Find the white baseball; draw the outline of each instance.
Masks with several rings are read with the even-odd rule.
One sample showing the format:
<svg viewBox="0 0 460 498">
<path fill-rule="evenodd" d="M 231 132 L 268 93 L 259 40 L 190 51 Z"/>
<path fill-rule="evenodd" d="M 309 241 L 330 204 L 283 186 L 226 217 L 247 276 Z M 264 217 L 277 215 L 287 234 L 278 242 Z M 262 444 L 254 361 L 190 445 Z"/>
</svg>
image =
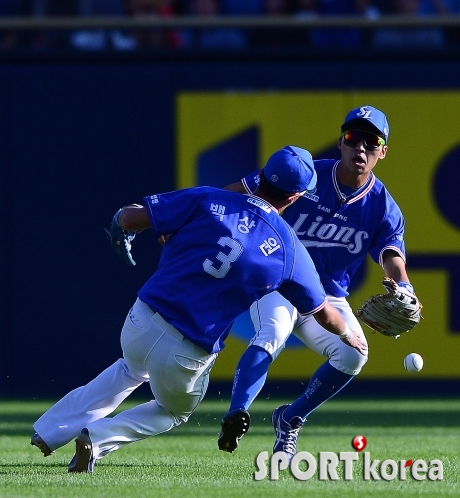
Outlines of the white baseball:
<svg viewBox="0 0 460 498">
<path fill-rule="evenodd" d="M 424 362 L 422 357 L 419 354 L 415 353 L 410 353 L 405 357 L 404 361 L 404 365 L 405 369 L 409 372 L 419 372 L 423 367 Z"/>
</svg>

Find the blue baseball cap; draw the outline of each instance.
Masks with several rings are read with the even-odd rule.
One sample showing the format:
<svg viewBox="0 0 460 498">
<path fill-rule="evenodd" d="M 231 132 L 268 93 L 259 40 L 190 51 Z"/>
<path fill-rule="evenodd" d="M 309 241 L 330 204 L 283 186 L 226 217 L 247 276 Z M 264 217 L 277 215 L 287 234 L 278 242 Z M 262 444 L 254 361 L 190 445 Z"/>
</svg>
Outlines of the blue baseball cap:
<svg viewBox="0 0 460 498">
<path fill-rule="evenodd" d="M 282 149 L 277 151 L 270 156 L 263 170 L 265 178 L 274 186 L 286 193 L 296 193 L 315 190 L 317 178 L 311 154 L 307 150 L 293 146 L 287 146 Z"/>
<path fill-rule="evenodd" d="M 389 125 L 385 114 L 381 111 L 369 105 L 365 105 L 352 110 L 348 113 L 341 128 L 342 131 L 346 131 L 357 127 L 357 129 L 363 129 L 366 131 L 372 131 L 378 135 L 382 135 L 386 142 L 388 142 L 389 130 Z"/>
</svg>

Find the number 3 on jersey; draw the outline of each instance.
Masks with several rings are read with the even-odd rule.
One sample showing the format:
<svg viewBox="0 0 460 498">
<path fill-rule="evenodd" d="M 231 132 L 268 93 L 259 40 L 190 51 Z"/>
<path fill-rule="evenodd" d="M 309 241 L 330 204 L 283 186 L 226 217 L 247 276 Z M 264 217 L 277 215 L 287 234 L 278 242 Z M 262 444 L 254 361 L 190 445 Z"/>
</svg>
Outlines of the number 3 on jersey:
<svg viewBox="0 0 460 498">
<path fill-rule="evenodd" d="M 220 251 L 215 258 L 222 263 L 219 268 L 213 267 L 213 262 L 208 259 L 205 260 L 203 264 L 204 270 L 215 278 L 224 278 L 230 269 L 232 263 L 236 261 L 239 258 L 243 251 L 241 244 L 235 240 L 229 237 L 221 237 L 217 243 L 223 247 L 229 247 L 230 251 L 227 255 Z"/>
</svg>

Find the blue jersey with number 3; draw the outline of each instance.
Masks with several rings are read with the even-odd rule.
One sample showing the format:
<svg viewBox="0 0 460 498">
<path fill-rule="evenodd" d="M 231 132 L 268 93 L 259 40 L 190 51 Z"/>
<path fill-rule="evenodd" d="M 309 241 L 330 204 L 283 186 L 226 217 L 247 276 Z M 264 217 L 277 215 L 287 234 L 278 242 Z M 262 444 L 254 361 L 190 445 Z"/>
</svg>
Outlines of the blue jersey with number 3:
<svg viewBox="0 0 460 498">
<path fill-rule="evenodd" d="M 292 230 L 272 206 L 255 196 L 244 195 L 209 187 L 199 187 L 145 197 L 144 201 L 156 236 L 171 234 L 163 249 L 158 269 L 140 290 L 138 297 L 160 313 L 165 320 L 176 328 L 186 337 L 211 354 L 222 349 L 234 319 L 248 309 L 252 303 L 275 289 L 295 305 L 301 314 L 310 314 L 320 309 L 326 304 L 326 296 L 311 258 Z"/>
<path fill-rule="evenodd" d="M 347 297 L 351 278 L 368 253 L 378 264 L 383 265 L 383 253 L 387 250 L 393 250 L 405 260 L 404 231 L 404 219 L 400 209 L 383 184 L 371 173 L 369 183 L 354 196 L 343 202 L 342 196 L 336 173 L 338 160 L 314 160 L 317 177 L 316 191 L 305 195 L 284 211 L 283 217 L 294 229 L 301 242 L 307 249 L 313 260 L 327 294 L 337 297 Z M 259 181 L 259 172 L 247 176 L 242 181 L 249 193 L 254 191 Z"/>
</svg>

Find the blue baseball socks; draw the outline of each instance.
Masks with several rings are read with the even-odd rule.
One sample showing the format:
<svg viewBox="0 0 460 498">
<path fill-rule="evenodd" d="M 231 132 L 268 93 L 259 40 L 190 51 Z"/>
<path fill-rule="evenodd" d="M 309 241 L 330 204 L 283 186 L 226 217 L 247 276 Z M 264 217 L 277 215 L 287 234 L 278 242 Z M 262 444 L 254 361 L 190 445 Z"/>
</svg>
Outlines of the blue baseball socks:
<svg viewBox="0 0 460 498">
<path fill-rule="evenodd" d="M 306 417 L 326 401 L 331 398 L 336 394 L 352 380 L 354 376 L 346 374 L 336 369 L 330 365 L 329 361 L 327 361 L 317 369 L 317 370 L 312 376 L 305 392 L 300 397 L 287 407 L 283 414 L 284 420 L 289 421 L 294 417 L 300 417 L 305 423 Z"/>
<path fill-rule="evenodd" d="M 237 367 L 233 384 L 230 408 L 228 413 L 241 410 L 247 410 L 254 400 L 262 388 L 265 382 L 270 364 L 272 360 L 271 355 L 263 349 L 258 346 L 249 346 L 241 357 Z M 240 375 L 240 372 L 244 372 L 244 375 Z"/>
</svg>

